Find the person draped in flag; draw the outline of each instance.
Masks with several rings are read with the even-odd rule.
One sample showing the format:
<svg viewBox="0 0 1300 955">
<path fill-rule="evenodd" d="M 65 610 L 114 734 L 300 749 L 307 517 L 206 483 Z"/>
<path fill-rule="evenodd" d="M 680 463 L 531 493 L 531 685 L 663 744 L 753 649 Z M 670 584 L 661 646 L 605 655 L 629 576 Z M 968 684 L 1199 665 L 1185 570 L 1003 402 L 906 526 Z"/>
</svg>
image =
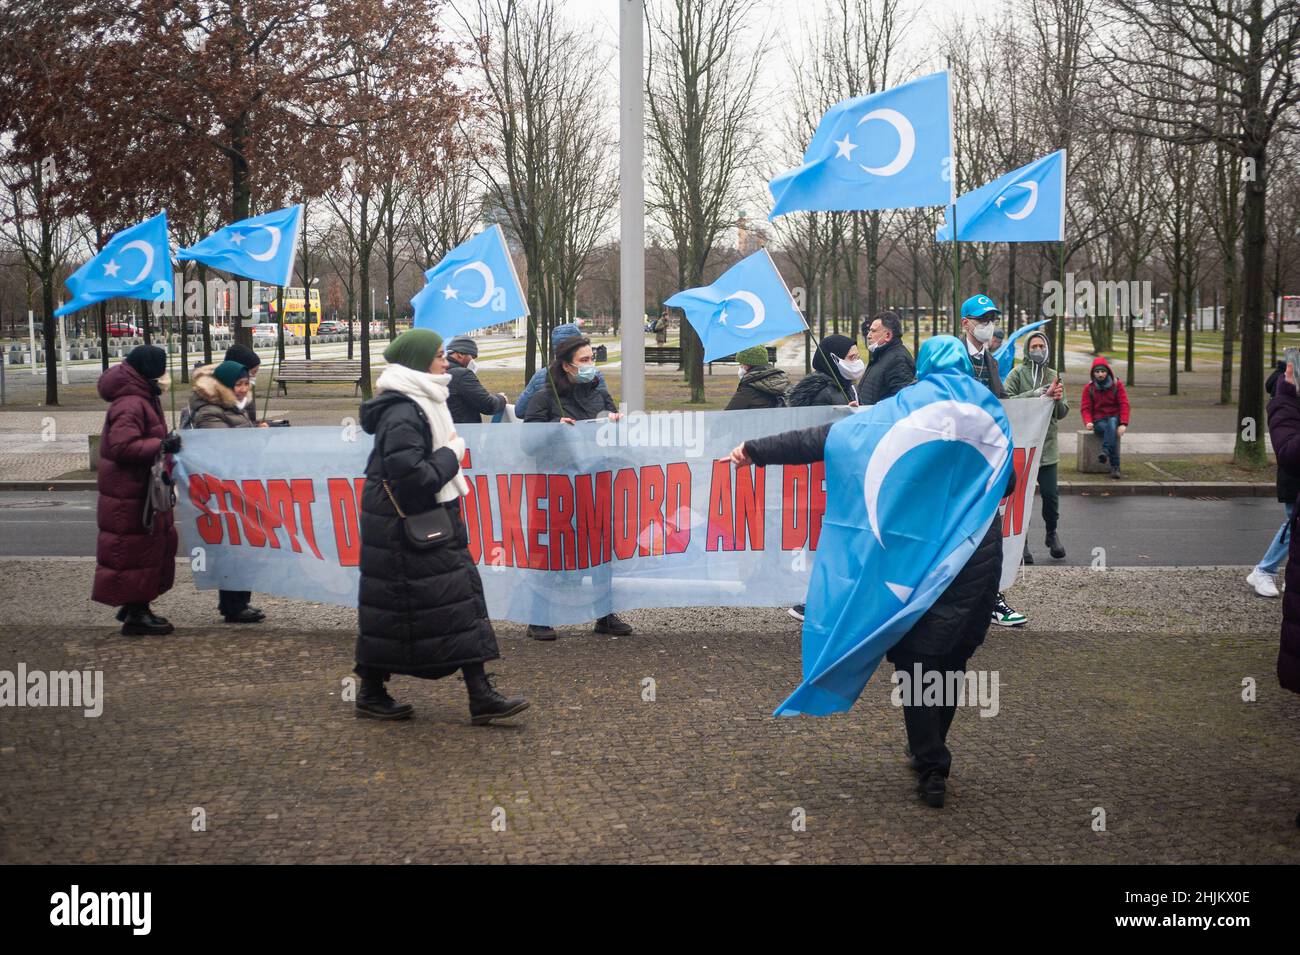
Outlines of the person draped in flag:
<svg viewBox="0 0 1300 955">
<path fill-rule="evenodd" d="M 777 713 L 823 715 L 849 709 L 883 655 L 902 673 L 934 674 L 947 687 L 962 677 L 969 658 L 985 638 L 998 592 L 1002 563 L 1002 523 L 996 512 L 999 499 L 1015 490 L 1008 425 L 999 405 L 964 380 L 973 372 L 965 346 L 953 336 L 937 336 L 924 343 L 917 360 L 917 382 L 865 412 L 819 426 L 746 441 L 730 453 L 736 466 L 810 463 L 826 460 L 828 504 L 812 587 L 821 587 L 804 629 L 804 681 Z M 910 765 L 918 773 L 918 794 L 930 807 L 943 807 L 952 759 L 945 742 L 957 702 L 948 696 L 937 703 L 914 696 L 902 702 Z M 939 500 L 917 500 L 915 487 L 928 474 L 928 488 L 943 488 Z M 875 472 L 877 457 L 886 460 L 884 473 Z M 871 499 L 863 512 L 862 491 Z"/>
</svg>

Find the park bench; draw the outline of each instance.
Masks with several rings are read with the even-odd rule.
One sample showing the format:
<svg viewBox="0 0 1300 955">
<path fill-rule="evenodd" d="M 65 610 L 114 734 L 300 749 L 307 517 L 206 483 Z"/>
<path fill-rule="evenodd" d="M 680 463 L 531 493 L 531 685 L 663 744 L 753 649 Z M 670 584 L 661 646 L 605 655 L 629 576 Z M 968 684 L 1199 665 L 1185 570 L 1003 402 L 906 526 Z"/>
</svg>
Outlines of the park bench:
<svg viewBox="0 0 1300 955">
<path fill-rule="evenodd" d="M 275 376 L 276 385 L 282 394 L 287 394 L 286 382 L 341 382 L 352 383 L 359 392 L 362 378 L 362 362 L 358 359 L 329 359 L 323 360 L 289 359 L 280 363 Z"/>
<path fill-rule="evenodd" d="M 657 364 L 672 364 L 681 365 L 681 346 L 645 346 L 645 362 Z"/>
</svg>

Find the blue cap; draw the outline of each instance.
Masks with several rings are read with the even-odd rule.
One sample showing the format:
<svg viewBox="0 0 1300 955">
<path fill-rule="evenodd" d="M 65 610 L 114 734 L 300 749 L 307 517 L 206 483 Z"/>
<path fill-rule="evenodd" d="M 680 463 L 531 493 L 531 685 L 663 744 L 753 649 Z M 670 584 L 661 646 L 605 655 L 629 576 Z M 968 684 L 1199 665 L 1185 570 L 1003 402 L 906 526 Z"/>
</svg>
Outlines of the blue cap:
<svg viewBox="0 0 1300 955">
<path fill-rule="evenodd" d="M 961 306 L 961 318 L 978 319 L 989 313 L 1000 314 L 1000 310 L 990 297 L 981 293 L 968 298 Z"/>
</svg>

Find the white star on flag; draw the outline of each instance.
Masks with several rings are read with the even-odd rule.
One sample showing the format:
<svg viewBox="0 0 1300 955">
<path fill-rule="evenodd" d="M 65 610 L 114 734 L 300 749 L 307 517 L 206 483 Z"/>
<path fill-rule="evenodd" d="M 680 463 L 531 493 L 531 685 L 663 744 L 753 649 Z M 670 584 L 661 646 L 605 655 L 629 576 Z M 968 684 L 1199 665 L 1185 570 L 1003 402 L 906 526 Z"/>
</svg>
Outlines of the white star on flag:
<svg viewBox="0 0 1300 955">
<path fill-rule="evenodd" d="M 449 284 L 444 287 L 443 292 L 445 300 L 453 299 L 458 297 L 458 290 Z"/>
<path fill-rule="evenodd" d="M 846 131 L 843 140 L 835 141 L 837 148 L 836 158 L 841 158 L 850 159 L 852 150 L 858 148 L 858 144 L 851 142 Z"/>
<path fill-rule="evenodd" d="M 232 232 L 230 235 L 230 239 L 231 243 L 238 247 L 242 244 L 243 235 L 238 232 Z"/>
<path fill-rule="evenodd" d="M 113 260 L 110 260 L 104 265 L 105 277 L 117 277 L 120 265 Z"/>
</svg>

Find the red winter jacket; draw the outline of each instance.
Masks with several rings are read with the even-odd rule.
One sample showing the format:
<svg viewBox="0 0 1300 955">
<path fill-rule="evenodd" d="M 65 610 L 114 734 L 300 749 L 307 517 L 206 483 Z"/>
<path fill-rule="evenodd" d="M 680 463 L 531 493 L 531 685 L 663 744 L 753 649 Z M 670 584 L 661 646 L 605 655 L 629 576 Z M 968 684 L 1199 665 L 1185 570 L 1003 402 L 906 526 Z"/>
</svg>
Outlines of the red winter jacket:
<svg viewBox="0 0 1300 955">
<path fill-rule="evenodd" d="M 1286 569 L 1286 587 L 1283 597 L 1283 614 L 1277 672 L 1281 686 L 1300 694 L 1300 537 L 1295 532 L 1295 518 L 1300 518 L 1299 509 L 1292 520 L 1288 562 Z M 1274 395 L 1268 405 L 1268 425 L 1279 467 L 1300 474 L 1300 400 L 1294 387 L 1281 377 L 1276 383 Z"/>
<path fill-rule="evenodd" d="M 1121 425 L 1127 426 L 1129 422 L 1130 408 L 1124 385 L 1114 374 L 1104 356 L 1096 356 L 1090 369 L 1090 380 L 1083 390 L 1080 406 L 1081 414 L 1085 426 L 1089 426 L 1098 419 L 1114 416 L 1118 418 Z M 1097 388 L 1091 376 L 1098 366 L 1104 366 L 1111 375 L 1114 387 L 1104 390 Z"/>
<path fill-rule="evenodd" d="M 92 596 L 95 601 L 113 606 L 148 602 L 173 587 L 177 538 L 171 511 L 156 513 L 152 533 L 143 527 L 143 509 L 152 465 L 167 431 L 160 400 L 150 382 L 124 361 L 105 372 L 98 381 L 99 396 L 111 403 L 103 428 L 97 484 L 98 491 L 96 567 Z"/>
</svg>

